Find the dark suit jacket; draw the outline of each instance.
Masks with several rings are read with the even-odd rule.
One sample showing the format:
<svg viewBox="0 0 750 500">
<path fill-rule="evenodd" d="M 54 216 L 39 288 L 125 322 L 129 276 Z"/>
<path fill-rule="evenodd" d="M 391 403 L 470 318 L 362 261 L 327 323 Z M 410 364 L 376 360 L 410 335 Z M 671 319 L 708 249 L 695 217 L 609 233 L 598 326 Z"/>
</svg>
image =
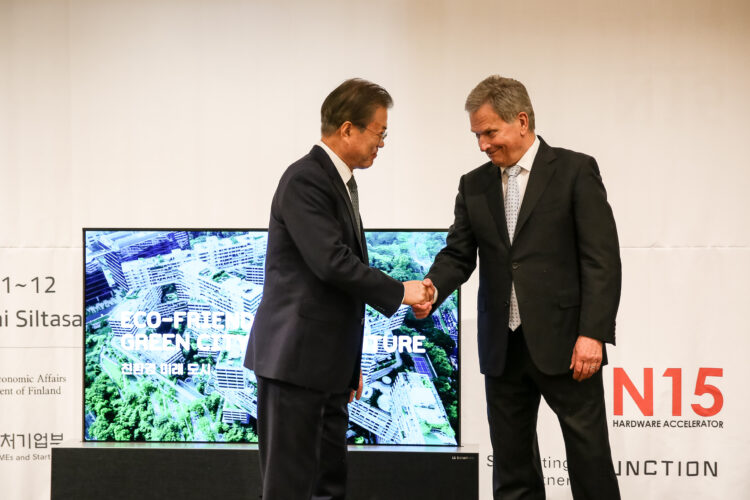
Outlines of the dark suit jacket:
<svg viewBox="0 0 750 500">
<path fill-rule="evenodd" d="M 540 138 L 541 143 L 532 167 L 520 209 L 512 246 L 507 233 L 500 169 L 489 162 L 462 176 L 455 205 L 455 220 L 450 229 L 446 246 L 437 256 L 428 274 L 444 299 L 458 286 L 469 278 L 476 265 L 477 250 L 479 255 L 478 338 L 480 369 L 483 374 L 497 376 L 503 373 L 507 346 L 509 306 L 511 285 L 514 281 L 524 334 L 531 357 L 538 368 L 549 375 L 568 372 L 574 344 L 579 334 L 610 343 L 615 343 L 615 319 L 620 297 L 621 271 L 618 239 L 614 220 L 596 162 L 592 157 L 560 148 L 551 148 Z"/>
<path fill-rule="evenodd" d="M 356 388 L 359 378 L 365 302 L 388 317 L 395 313 L 403 299 L 403 285 L 379 271 L 369 267 L 364 233 L 358 231 L 350 199 L 345 186 L 333 163 L 322 148 L 315 146 L 308 154 L 290 166 L 282 176 L 272 201 L 266 260 L 266 270 L 263 297 L 253 323 L 244 364 L 260 376 L 326 392 L 344 392 L 349 388 Z"/>
</svg>

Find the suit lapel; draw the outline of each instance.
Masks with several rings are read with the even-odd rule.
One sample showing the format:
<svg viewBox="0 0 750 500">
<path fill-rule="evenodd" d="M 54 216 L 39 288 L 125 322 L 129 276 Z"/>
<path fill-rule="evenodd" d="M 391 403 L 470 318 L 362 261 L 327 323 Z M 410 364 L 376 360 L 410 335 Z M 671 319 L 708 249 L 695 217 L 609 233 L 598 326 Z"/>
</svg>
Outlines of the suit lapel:
<svg viewBox="0 0 750 500">
<path fill-rule="evenodd" d="M 362 234 L 357 235 L 359 236 L 360 247 L 362 251 L 363 259 L 364 263 L 369 265 L 369 258 L 364 229 L 363 229 L 361 233 Z"/>
<path fill-rule="evenodd" d="M 343 200 L 345 204 L 349 218 L 349 222 L 356 237 L 361 256 L 368 262 L 367 257 L 366 245 L 364 245 L 364 238 L 362 232 L 361 234 L 356 223 L 356 218 L 349 194 L 345 185 L 341 177 L 332 161 L 328 155 L 323 149 L 316 145 L 312 149 L 311 154 L 317 159 L 331 179 L 331 181 L 336 190 Z"/>
<path fill-rule="evenodd" d="M 367 252 L 363 250 L 365 247 L 363 243 L 362 235 L 359 230 L 356 220 L 356 215 L 353 208 L 349 194 L 340 176 L 337 171 L 334 171 L 335 177 L 332 176 L 332 180 L 339 194 L 343 199 L 347 208 L 347 212 L 349 216 L 349 221 L 353 231 L 357 238 L 360 250 L 364 257 Z"/>
<path fill-rule="evenodd" d="M 515 230 L 514 239 L 519 233 L 539 200 L 554 172 L 556 168 L 553 163 L 556 157 L 553 151 L 540 137 L 540 145 L 533 163 L 526 188 L 521 205 Z"/>
<path fill-rule="evenodd" d="M 501 173 L 500 168 L 488 162 L 485 175 L 481 179 L 487 188 L 485 194 L 485 196 L 488 208 L 496 224 L 498 232 L 504 244 L 509 247 L 510 243 L 504 209 Z"/>
</svg>

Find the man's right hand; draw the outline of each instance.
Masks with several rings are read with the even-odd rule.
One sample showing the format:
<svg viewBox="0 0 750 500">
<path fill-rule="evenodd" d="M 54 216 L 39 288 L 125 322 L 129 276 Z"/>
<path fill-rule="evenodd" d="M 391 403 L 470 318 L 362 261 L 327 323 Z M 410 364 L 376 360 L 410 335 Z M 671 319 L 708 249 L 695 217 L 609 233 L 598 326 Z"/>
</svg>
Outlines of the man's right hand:
<svg viewBox="0 0 750 500">
<path fill-rule="evenodd" d="M 437 291 L 432 282 L 429 278 L 425 278 L 422 283 L 430 292 L 430 299 L 424 302 L 412 304 L 412 310 L 413 314 L 416 319 L 423 319 L 427 317 L 432 309 L 434 303 L 436 298 Z"/>
<path fill-rule="evenodd" d="M 405 290 L 403 304 L 409 305 L 420 304 L 427 302 L 431 302 L 433 297 L 433 287 L 428 287 L 421 281 L 413 280 L 404 282 L 403 283 Z"/>
</svg>

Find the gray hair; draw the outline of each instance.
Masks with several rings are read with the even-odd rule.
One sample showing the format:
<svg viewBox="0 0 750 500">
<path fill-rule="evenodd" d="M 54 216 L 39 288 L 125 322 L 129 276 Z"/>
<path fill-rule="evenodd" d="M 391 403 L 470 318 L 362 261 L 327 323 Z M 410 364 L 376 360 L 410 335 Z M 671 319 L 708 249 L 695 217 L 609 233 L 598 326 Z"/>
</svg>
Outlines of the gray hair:
<svg viewBox="0 0 750 500">
<path fill-rule="evenodd" d="M 524 85 L 519 81 L 497 75 L 492 75 L 480 82 L 469 94 L 466 100 L 465 110 L 474 114 L 484 103 L 489 103 L 501 119 L 508 123 L 512 123 L 521 111 L 528 115 L 529 130 L 533 132 L 535 127 L 534 113 L 530 98 Z"/>
</svg>

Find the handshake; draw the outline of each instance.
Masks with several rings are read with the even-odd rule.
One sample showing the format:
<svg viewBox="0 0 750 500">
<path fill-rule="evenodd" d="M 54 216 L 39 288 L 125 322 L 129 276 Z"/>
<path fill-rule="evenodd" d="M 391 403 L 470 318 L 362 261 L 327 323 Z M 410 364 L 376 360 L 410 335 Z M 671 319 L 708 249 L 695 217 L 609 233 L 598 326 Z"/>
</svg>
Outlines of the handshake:
<svg viewBox="0 0 750 500">
<path fill-rule="evenodd" d="M 427 278 L 421 281 L 416 280 L 403 282 L 405 290 L 403 304 L 411 305 L 413 310 L 414 316 L 418 319 L 423 319 L 428 315 L 436 298 L 436 289 L 430 279 Z"/>
</svg>

